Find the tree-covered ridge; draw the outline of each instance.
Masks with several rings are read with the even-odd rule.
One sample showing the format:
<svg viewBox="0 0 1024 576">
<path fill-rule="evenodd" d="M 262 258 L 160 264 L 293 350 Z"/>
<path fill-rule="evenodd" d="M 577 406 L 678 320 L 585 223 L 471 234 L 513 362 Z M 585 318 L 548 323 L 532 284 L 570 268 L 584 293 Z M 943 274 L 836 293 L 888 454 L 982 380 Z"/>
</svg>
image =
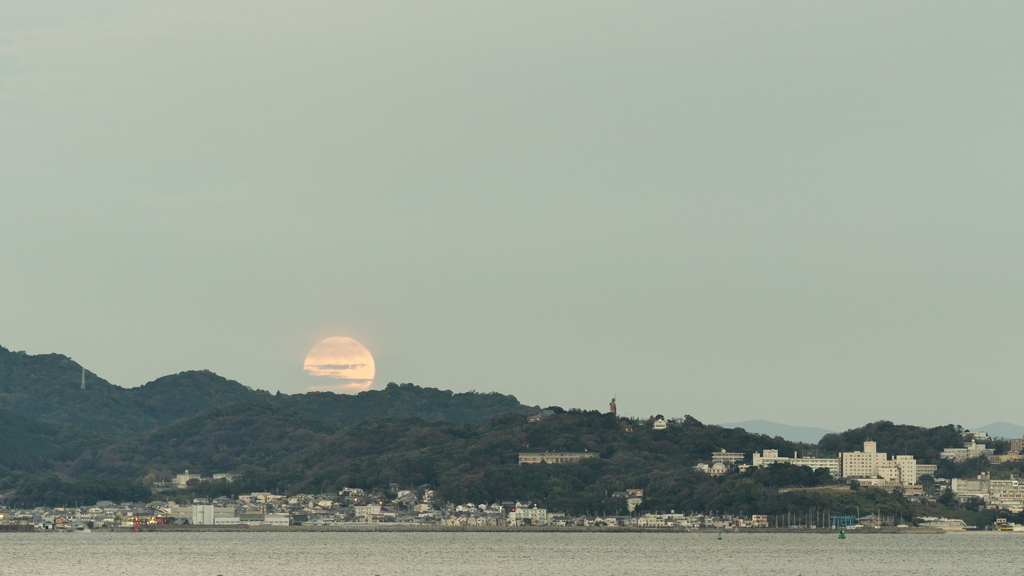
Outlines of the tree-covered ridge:
<svg viewBox="0 0 1024 576">
<path fill-rule="evenodd" d="M 442 497 L 452 501 L 493 502 L 536 499 L 566 510 L 577 510 L 600 503 L 603 508 L 624 506 L 622 499 L 611 499 L 610 493 L 633 487 L 643 488 L 667 474 L 692 478 L 708 478 L 691 467 L 721 449 L 747 452 L 762 448 L 793 449 L 797 446 L 783 440 L 748 434 L 740 430 L 706 426 L 691 418 L 682 426 L 658 431 L 606 413 L 570 411 L 530 423 L 523 415 L 509 414 L 493 418 L 489 424 L 473 425 L 442 421 L 427 421 L 416 418 L 371 420 L 347 427 L 266 469 L 271 484 L 285 486 L 295 492 L 331 492 L 347 486 L 372 488 L 393 483 L 409 489 L 426 483 L 437 488 Z M 591 451 L 602 457 L 567 466 L 522 466 L 517 463 L 520 451 Z"/>
<path fill-rule="evenodd" d="M 207 474 L 267 469 L 294 453 L 309 448 L 335 432 L 337 427 L 319 420 L 264 404 L 237 404 L 208 411 L 189 419 L 184 419 L 82 455 L 74 464 L 76 474 L 169 480 L 176 473 L 185 470 Z"/>
<path fill-rule="evenodd" d="M 0 411 L 0 469 L 17 470 L 30 472 L 60 469 L 78 457 L 81 452 L 90 446 L 109 441 L 109 437 L 71 426 L 59 426 L 25 417 L 5 410 Z"/>
<path fill-rule="evenodd" d="M 317 392 L 288 395 L 256 390 L 208 371 L 188 371 L 162 377 L 136 388 L 124 388 L 113 385 L 86 370 L 86 389 L 81 388 L 82 367 L 71 359 L 57 354 L 33 355 L 0 349 L 0 407 L 38 421 L 86 428 L 104 434 L 116 434 L 127 437 L 209 410 L 237 404 L 267 404 L 284 410 L 301 413 L 337 425 L 346 426 L 373 418 L 406 417 L 473 423 L 485 422 L 493 416 L 509 412 L 530 413 L 536 409 L 521 404 L 514 396 L 496 393 L 456 392 L 392 383 L 382 390 L 373 390 L 351 395 Z"/>
<path fill-rule="evenodd" d="M 654 430 L 642 423 L 595 412 L 565 411 L 531 423 L 522 414 L 510 413 L 494 417 L 485 425 L 416 418 L 380 418 L 343 427 L 275 406 L 259 403 L 224 406 L 114 443 L 99 441 L 89 445 L 77 445 L 78 455 L 60 467 L 66 477 L 121 478 L 132 481 L 167 480 L 186 469 L 207 475 L 219 472 L 244 473 L 243 483 L 224 488 L 236 490 L 246 484 L 305 493 L 331 492 L 349 486 L 371 489 L 392 483 L 409 489 L 425 484 L 436 487 L 443 498 L 453 501 L 502 501 L 535 499 L 564 510 L 617 509 L 625 504 L 610 493 L 636 487 L 651 489 L 653 506 L 661 502 L 683 505 L 689 500 L 679 500 L 680 490 L 691 490 L 709 477 L 691 468 L 719 450 L 750 452 L 767 448 L 791 451 L 799 446 L 784 440 L 703 424 L 691 418 L 666 430 Z M 601 456 L 573 466 L 519 466 L 518 453 L 526 451 L 589 451 Z M 389 392 L 421 394 L 420 388 L 395 386 Z"/>
<path fill-rule="evenodd" d="M 898 425 L 888 421 L 880 421 L 836 434 L 828 434 L 823 437 L 818 445 L 821 450 L 832 454 L 862 450 L 864 441 L 876 441 L 878 452 L 886 452 L 890 454 L 911 454 L 920 462 L 934 464 L 939 462 L 939 455 L 945 448 L 962 446 L 963 442 L 963 428 L 952 424 L 931 428 L 908 425 Z"/>
<path fill-rule="evenodd" d="M 274 398 L 269 392 L 251 389 L 238 382 L 228 379 L 206 370 L 188 371 L 162 377 L 136 388 L 127 389 L 128 396 L 157 423 L 166 424 L 182 418 L 190 418 L 203 411 L 241 403 L 271 402 Z"/>
<path fill-rule="evenodd" d="M 65 356 L 57 354 L 31 355 L 20 352 L 12 352 L 0 346 L 0 407 L 29 418 L 58 425 L 72 425 L 106 433 L 131 433 L 147 429 L 156 425 L 157 421 L 139 408 L 126 389 L 115 386 L 86 370 L 86 390 L 81 390 L 82 366 Z"/>
<path fill-rule="evenodd" d="M 427 420 L 443 420 L 462 423 L 482 423 L 499 414 L 512 413 L 527 414 L 535 412 L 538 408 L 523 405 L 514 396 L 497 393 L 480 393 L 474 392 L 456 393 L 446 390 L 420 387 L 410 383 L 399 384 L 390 383 L 382 390 L 368 390 L 355 395 L 346 395 L 327 392 L 311 392 L 303 394 L 278 396 L 274 405 L 340 425 L 349 425 L 371 419 L 415 417 Z"/>
</svg>

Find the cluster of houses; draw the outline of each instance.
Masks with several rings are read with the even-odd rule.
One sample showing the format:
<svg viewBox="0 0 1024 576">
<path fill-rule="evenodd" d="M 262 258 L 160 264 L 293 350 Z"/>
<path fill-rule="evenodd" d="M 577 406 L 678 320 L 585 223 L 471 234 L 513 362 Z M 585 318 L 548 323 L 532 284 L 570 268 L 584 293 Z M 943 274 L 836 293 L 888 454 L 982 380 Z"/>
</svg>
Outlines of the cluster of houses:
<svg viewBox="0 0 1024 576">
<path fill-rule="evenodd" d="M 426 524 L 453 526 L 483 526 L 506 527 L 539 526 L 598 526 L 647 525 L 641 519 L 604 518 L 597 516 L 566 516 L 528 503 L 512 502 L 485 504 L 454 504 L 435 502 L 433 489 L 426 485 L 417 490 L 395 490 L 392 485 L 388 491 L 368 491 L 357 488 L 346 488 L 335 494 L 285 496 L 266 492 L 248 494 L 235 499 L 223 497 L 213 499 L 197 498 L 186 504 L 161 501 L 119 504 L 105 501 L 86 507 L 35 508 L 26 510 L 0 510 L 0 525 L 32 526 L 39 530 L 80 530 L 138 528 L 156 525 L 235 526 L 336 526 L 381 523 Z M 619 493 L 634 509 L 642 500 L 644 491 L 637 489 Z"/>
</svg>

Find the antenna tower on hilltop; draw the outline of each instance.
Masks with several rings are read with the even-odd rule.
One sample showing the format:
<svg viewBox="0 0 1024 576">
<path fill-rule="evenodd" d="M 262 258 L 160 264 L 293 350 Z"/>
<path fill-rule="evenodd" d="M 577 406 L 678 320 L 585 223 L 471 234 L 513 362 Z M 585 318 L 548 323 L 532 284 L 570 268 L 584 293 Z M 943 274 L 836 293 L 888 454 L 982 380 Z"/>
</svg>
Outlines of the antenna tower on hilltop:
<svg viewBox="0 0 1024 576">
<path fill-rule="evenodd" d="M 81 384 L 81 389 L 85 391 L 85 371 L 84 367 L 82 367 Z"/>
</svg>

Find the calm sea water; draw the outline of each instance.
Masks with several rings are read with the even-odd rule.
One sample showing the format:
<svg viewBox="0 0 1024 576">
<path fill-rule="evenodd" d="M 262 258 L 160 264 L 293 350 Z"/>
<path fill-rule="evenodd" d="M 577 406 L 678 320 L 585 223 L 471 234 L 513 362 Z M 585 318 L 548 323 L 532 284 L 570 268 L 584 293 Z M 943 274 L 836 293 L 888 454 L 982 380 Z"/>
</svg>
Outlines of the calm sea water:
<svg viewBox="0 0 1024 576">
<path fill-rule="evenodd" d="M 141 575 L 236 576 L 259 575 L 351 576 L 484 575 L 630 575 L 729 574 L 816 575 L 940 574 L 1009 575 L 1024 571 L 1024 534 L 890 535 L 852 533 L 845 541 L 833 535 L 787 534 L 725 534 L 720 542 L 715 534 L 451 533 L 96 533 L 0 534 L 0 575 Z"/>
</svg>

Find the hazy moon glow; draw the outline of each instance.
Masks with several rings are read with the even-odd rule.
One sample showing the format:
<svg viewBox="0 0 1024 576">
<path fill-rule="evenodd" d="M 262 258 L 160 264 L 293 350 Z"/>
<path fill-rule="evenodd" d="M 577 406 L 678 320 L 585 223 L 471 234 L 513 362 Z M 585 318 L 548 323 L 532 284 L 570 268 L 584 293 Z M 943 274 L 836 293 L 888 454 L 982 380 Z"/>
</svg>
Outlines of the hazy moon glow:
<svg viewBox="0 0 1024 576">
<path fill-rule="evenodd" d="M 311 386 L 310 391 L 358 392 L 368 390 L 372 385 L 375 374 L 375 364 L 371 353 L 357 340 L 347 337 L 331 337 L 320 342 L 309 352 L 304 363 L 304 370 L 314 376 L 330 378 L 339 381 L 334 384 Z"/>
</svg>

